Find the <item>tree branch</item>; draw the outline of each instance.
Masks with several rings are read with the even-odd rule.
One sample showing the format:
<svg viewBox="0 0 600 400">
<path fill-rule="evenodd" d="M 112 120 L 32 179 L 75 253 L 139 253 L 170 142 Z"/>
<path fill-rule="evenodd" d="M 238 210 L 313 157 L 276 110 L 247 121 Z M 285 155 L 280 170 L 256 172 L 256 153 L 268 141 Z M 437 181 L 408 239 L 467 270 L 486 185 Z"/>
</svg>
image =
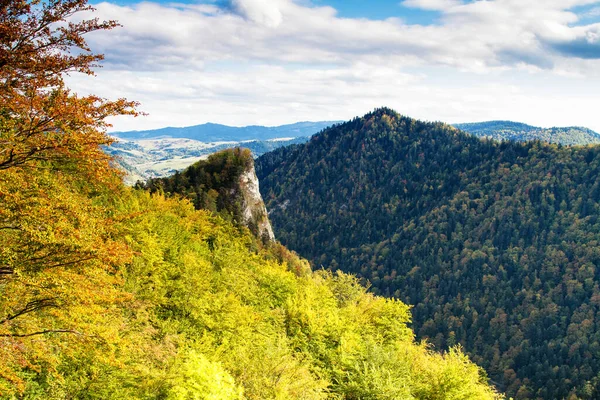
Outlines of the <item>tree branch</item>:
<svg viewBox="0 0 600 400">
<path fill-rule="evenodd" d="M 59 330 L 47 330 L 41 331 L 25 334 L 0 334 L 0 337 L 28 337 L 45 334 L 52 333 L 70 333 L 82 336 L 84 336 L 84 334 L 80 332 L 73 330 L 61 329 L 57 329 Z"/>
<path fill-rule="evenodd" d="M 53 307 L 58 307 L 57 303 L 56 303 L 54 298 L 43 298 L 45 299 L 34 300 L 27 303 L 25 307 L 19 311 L 12 315 L 10 315 L 1 321 L 0 320 L 0 324 L 13 320 L 19 317 L 29 313 L 37 311 L 44 308 Z"/>
</svg>

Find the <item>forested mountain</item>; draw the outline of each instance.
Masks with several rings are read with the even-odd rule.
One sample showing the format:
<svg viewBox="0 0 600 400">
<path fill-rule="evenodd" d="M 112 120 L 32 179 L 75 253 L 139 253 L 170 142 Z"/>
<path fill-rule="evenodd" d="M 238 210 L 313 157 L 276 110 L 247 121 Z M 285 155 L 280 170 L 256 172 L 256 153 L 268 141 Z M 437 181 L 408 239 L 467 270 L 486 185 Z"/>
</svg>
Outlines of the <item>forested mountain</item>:
<svg viewBox="0 0 600 400">
<path fill-rule="evenodd" d="M 600 144 L 600 134 L 587 128 L 579 127 L 562 127 L 544 128 L 536 127 L 521 123 L 509 121 L 491 121 L 487 122 L 455 124 L 452 126 L 479 137 L 490 138 L 498 140 L 524 141 L 537 140 L 553 143 L 567 145 L 575 145 Z"/>
<path fill-rule="evenodd" d="M 124 100 L 110 101 L 95 96 L 81 97 L 68 90 L 62 76 L 69 71 L 88 72 L 103 57 L 90 53 L 82 34 L 114 28 L 117 22 L 80 19 L 91 11 L 85 0 L 19 1 L 0 2 L 0 246 L 0 399 L 79 399 L 126 400 L 139 399 L 184 400 L 343 399 L 500 399 L 481 370 L 456 348 L 442 354 L 416 342 L 408 324 L 409 308 L 400 301 L 373 296 L 350 275 L 310 270 L 307 262 L 277 243 L 262 243 L 243 226 L 227 221 L 227 210 L 196 210 L 190 200 L 123 186 L 120 175 L 101 148 L 112 141 L 106 133 L 107 117 L 137 114 L 136 103 Z M 222 186 L 232 189 L 234 176 L 242 179 L 251 157 L 243 150 L 216 155 L 200 170 L 217 194 Z"/>
<path fill-rule="evenodd" d="M 367 115 L 330 128 L 311 138 L 310 142 L 266 153 L 256 161 L 261 188 L 276 234 L 283 244 L 309 258 L 315 266 L 355 273 L 372 283 L 374 293 L 396 297 L 413 306 L 413 326 L 418 338 L 426 338 L 442 349 L 460 343 L 474 360 L 485 367 L 492 380 L 517 399 L 595 399 L 600 397 L 600 247 L 600 147 L 565 147 L 536 141 L 523 143 L 482 140 L 441 123 L 425 123 L 402 116 L 389 109 L 379 109 Z"/>
<path fill-rule="evenodd" d="M 235 127 L 211 123 L 187 127 L 170 127 L 154 130 L 138 131 L 116 132 L 112 133 L 117 137 L 130 140 L 135 139 L 145 139 L 165 137 L 176 138 L 184 138 L 191 139 L 206 143 L 225 141 L 233 141 L 237 142 L 250 140 L 263 141 L 281 138 L 288 138 L 307 137 L 335 123 L 331 121 L 323 121 L 319 122 L 300 122 L 291 124 L 272 127 L 260 126 Z"/>
</svg>

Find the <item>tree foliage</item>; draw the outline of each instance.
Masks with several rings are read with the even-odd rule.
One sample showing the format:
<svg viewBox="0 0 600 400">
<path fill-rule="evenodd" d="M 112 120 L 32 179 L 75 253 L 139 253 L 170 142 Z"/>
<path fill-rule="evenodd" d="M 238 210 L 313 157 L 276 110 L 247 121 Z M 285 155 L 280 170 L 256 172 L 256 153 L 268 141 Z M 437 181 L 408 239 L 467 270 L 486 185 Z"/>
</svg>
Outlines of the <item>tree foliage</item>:
<svg viewBox="0 0 600 400">
<path fill-rule="evenodd" d="M 373 296 L 350 275 L 296 268 L 304 263 L 294 254 L 277 245 L 259 250 L 257 238 L 208 211 L 195 209 L 188 200 L 168 199 L 159 194 L 130 190 L 122 194 L 112 206 L 115 213 L 131 216 L 121 224 L 120 235 L 134 255 L 112 287 L 121 299 L 107 298 L 103 304 L 90 299 L 69 310 L 70 318 L 94 317 L 82 336 L 72 332 L 56 341 L 21 338 L 20 345 L 46 352 L 45 358 L 22 356 L 26 363 L 4 357 L 1 365 L 22 381 L 21 386 L 3 376 L 4 392 L 32 398 L 63 398 L 66 394 L 82 398 L 139 399 L 167 398 L 268 399 L 417 399 L 491 399 L 500 397 L 487 385 L 485 374 L 456 348 L 445 354 L 434 353 L 427 345 L 414 343 L 412 331 L 406 326 L 410 319 L 408 307 L 399 301 Z M 95 285 L 107 286 L 98 280 L 78 279 L 73 284 L 84 285 L 88 294 Z M 43 324 L 53 320 L 49 314 L 37 313 L 35 322 Z M 80 292 L 77 288 L 65 287 L 64 291 L 72 296 Z M 104 276 L 102 268 L 95 268 L 96 273 Z"/>
<path fill-rule="evenodd" d="M 444 399 L 497 398 L 487 385 L 485 375 L 456 348 L 444 355 L 434 353 L 424 344 L 416 344 L 407 323 L 410 319 L 408 307 L 401 302 L 372 295 L 353 277 L 345 274 L 294 268 L 301 262 L 296 255 L 276 246 L 257 250 L 255 237 L 205 210 L 195 211 L 190 201 L 170 199 L 137 191 L 124 204 L 127 212 L 137 215 L 131 222 L 127 237 L 136 255 L 127 272 L 125 288 L 138 300 L 154 332 L 155 343 L 163 349 L 171 349 L 174 362 L 159 383 L 151 384 L 169 398 L 195 394 L 199 399 L 213 392 L 217 398 L 275 399 L 359 399 L 374 398 L 404 399 L 421 398 Z"/>
<path fill-rule="evenodd" d="M 135 103 L 124 100 L 108 101 L 93 95 L 82 97 L 72 94 L 64 84 L 64 74 L 71 72 L 93 74 L 92 68 L 102 59 L 101 55 L 91 53 L 83 37 L 87 33 L 115 28 L 117 24 L 113 21 L 100 22 L 96 19 L 75 22 L 72 18 L 75 14 L 92 10 L 85 0 L 2 0 L 0 4 L 0 170 L 17 166 L 34 167 L 36 161 L 60 161 L 63 166 L 76 159 L 81 167 L 83 163 L 94 172 L 102 172 L 108 158 L 97 145 L 111 142 L 104 131 L 107 126 L 106 118 L 115 115 L 134 114 Z"/>
<path fill-rule="evenodd" d="M 90 352 L 108 360 L 112 352 L 104 346 L 117 329 L 108 322 L 120 318 L 105 307 L 109 304 L 118 304 L 128 296 L 117 288 L 121 279 L 117 267 L 130 258 L 129 250 L 118 239 L 118 222 L 109 208 L 109 195 L 119 193 L 119 177 L 98 145 L 111 142 L 104 131 L 107 125 L 105 118 L 112 115 L 135 114 L 132 103 L 122 100 L 111 102 L 94 96 L 80 97 L 70 93 L 63 83 L 63 75 L 68 72 L 91 73 L 91 69 L 100 56 L 89 53 L 82 34 L 114 27 L 114 22 L 101 23 L 96 20 L 67 22 L 76 13 L 91 9 L 82 1 L 65 0 L 31 1 L 0 1 L 0 342 L 0 376 L 4 381 L 3 389 L 14 387 L 23 391 L 26 369 L 55 372 L 61 357 L 75 357 L 83 348 L 76 344 L 89 343 Z M 71 55 L 74 49 L 79 51 L 79 55 Z"/>
</svg>

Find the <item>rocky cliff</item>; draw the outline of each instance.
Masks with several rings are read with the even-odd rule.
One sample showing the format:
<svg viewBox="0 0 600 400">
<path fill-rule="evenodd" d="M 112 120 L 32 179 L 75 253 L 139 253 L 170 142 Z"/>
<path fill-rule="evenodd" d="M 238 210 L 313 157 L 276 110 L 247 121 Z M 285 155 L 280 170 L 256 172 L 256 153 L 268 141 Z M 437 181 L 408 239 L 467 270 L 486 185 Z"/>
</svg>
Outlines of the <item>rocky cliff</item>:
<svg viewBox="0 0 600 400">
<path fill-rule="evenodd" d="M 259 190 L 259 182 L 255 170 L 253 162 L 252 165 L 242 172 L 239 177 L 239 190 L 242 200 L 242 214 L 246 225 L 259 237 L 271 241 L 275 240 L 274 234 L 265 205 Z"/>
<path fill-rule="evenodd" d="M 258 179 L 255 171 L 253 158 L 250 149 L 239 148 L 229 149 L 210 155 L 206 160 L 202 160 L 192 165 L 183 171 L 166 178 L 157 178 L 148 180 L 145 184 L 137 184 L 145 189 L 162 192 L 168 195 L 181 195 L 190 199 L 197 209 L 208 209 L 238 224 L 247 226 L 253 234 L 265 242 L 271 241 L 275 239 L 266 208 L 260 193 Z"/>
</svg>

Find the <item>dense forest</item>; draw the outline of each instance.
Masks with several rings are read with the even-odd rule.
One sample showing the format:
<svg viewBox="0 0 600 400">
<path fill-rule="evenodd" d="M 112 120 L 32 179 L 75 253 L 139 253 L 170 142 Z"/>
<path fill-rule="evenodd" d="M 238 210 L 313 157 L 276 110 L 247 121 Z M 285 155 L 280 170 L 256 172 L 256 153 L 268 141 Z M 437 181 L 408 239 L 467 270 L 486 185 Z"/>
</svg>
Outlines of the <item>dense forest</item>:
<svg viewBox="0 0 600 400">
<path fill-rule="evenodd" d="M 122 187 L 102 195 L 70 194 L 97 212 L 58 222 L 44 220 L 44 211 L 59 212 L 64 204 L 48 207 L 28 222 L 43 223 L 53 234 L 69 228 L 72 234 L 86 235 L 110 222 L 110 242 L 106 244 L 106 228 L 98 233 L 105 241 L 98 243 L 98 236 L 84 237 L 83 244 L 106 246 L 107 251 L 120 250 L 120 254 L 96 254 L 73 265 L 58 266 L 50 262 L 39 262 L 36 269 L 19 263 L 23 258 L 14 257 L 15 272 L 1 281 L 0 398 L 13 399 L 327 399 L 417 399 L 492 399 L 498 397 L 485 385 L 485 375 L 456 348 L 443 355 L 434 354 L 427 346 L 415 343 L 407 324 L 410 318 L 407 305 L 368 294 L 351 275 L 311 272 L 307 263 L 277 244 L 265 249 L 254 237 L 208 211 L 196 211 L 188 200 L 176 200 Z M 22 237 L 2 235 L 0 239 L 5 250 L 33 251 L 38 245 L 18 246 L 10 241 Z M 65 195 L 65 183 L 46 191 L 50 196 Z M 82 257 L 71 249 L 64 257 Z M 61 246 L 58 239 L 45 245 Z M 13 222 L 22 223 L 24 219 L 13 216 Z"/>
<path fill-rule="evenodd" d="M 497 139 L 495 140 L 525 141 L 540 140 L 545 142 L 566 145 L 577 145 L 600 144 L 600 134 L 589 129 L 581 127 L 563 127 L 543 128 L 531 126 L 526 124 L 509 121 L 487 121 L 489 122 L 455 124 L 452 126 L 479 137 Z"/>
<path fill-rule="evenodd" d="M 0 398 L 55 399 L 73 398 L 86 399 L 370 399 L 492 399 L 497 397 L 485 384 L 485 375 L 456 348 L 442 356 L 431 352 L 427 346 L 415 343 L 407 323 L 410 317 L 407 305 L 368 294 L 351 275 L 311 272 L 307 263 L 277 244 L 263 249 L 254 237 L 207 211 L 195 211 L 190 201 L 169 199 L 143 191 L 121 188 L 119 195 L 77 199 L 102 205 L 113 221 L 111 250 L 117 243 L 124 254 L 110 259 L 96 258 L 70 266 L 40 265 L 41 270 L 19 268 L 19 275 L 2 279 L 2 301 Z M 48 229 L 57 230 L 70 226 L 76 234 L 99 226 L 72 226 L 65 221 L 59 226 L 48 224 Z M 10 237 L 2 236 L 3 246 Z"/>
<path fill-rule="evenodd" d="M 116 27 L 116 23 L 76 19 L 65 25 L 63 21 L 81 12 L 91 11 L 84 0 L 20 1 L 0 2 L 0 307 L 0 399 L 164 399 L 168 400 L 201 399 L 221 400 L 246 399 L 501 399 L 488 384 L 485 373 L 465 356 L 457 345 L 445 353 L 434 353 L 429 344 L 416 342 L 409 326 L 409 307 L 397 300 L 374 296 L 349 275 L 322 271 L 312 272 L 307 262 L 277 243 L 263 244 L 245 228 L 224 219 L 213 210 L 196 210 L 192 201 L 124 186 L 118 172 L 101 148 L 112 140 L 106 135 L 107 116 L 136 115 L 136 104 L 125 100 L 110 101 L 94 96 L 80 97 L 67 90 L 63 77 L 66 72 L 86 72 L 102 58 L 89 52 L 81 35 Z"/>
<path fill-rule="evenodd" d="M 413 326 L 418 338 L 427 339 L 443 350 L 460 343 L 476 363 L 485 367 L 492 380 L 516 399 L 595 399 L 600 397 L 600 250 L 600 147 L 567 147 L 535 141 L 522 143 L 482 140 L 441 123 L 425 123 L 402 116 L 389 109 L 378 109 L 370 114 L 330 128 L 313 137 L 309 143 L 277 150 L 256 160 L 261 188 L 276 234 L 283 244 L 309 258 L 315 267 L 355 273 L 371 283 L 373 292 L 412 304 Z"/>
</svg>

